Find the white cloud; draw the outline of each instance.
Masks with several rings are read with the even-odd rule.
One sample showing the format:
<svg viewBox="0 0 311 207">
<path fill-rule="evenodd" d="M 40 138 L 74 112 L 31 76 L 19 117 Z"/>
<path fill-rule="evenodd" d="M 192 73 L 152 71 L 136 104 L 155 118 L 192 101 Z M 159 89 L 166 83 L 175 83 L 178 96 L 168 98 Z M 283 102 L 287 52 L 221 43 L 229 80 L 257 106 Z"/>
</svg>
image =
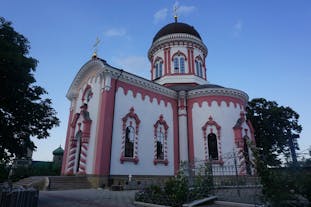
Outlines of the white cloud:
<svg viewBox="0 0 311 207">
<path fill-rule="evenodd" d="M 234 37 L 239 37 L 241 32 L 242 32 L 243 26 L 243 22 L 240 20 L 239 20 L 234 24 L 233 29 L 234 29 L 233 33 Z"/>
<path fill-rule="evenodd" d="M 173 12 L 176 7 L 177 9 L 177 16 L 180 16 L 185 15 L 185 16 L 195 11 L 196 7 L 194 6 L 190 6 L 180 5 L 178 1 L 176 1 L 173 6 Z"/>
<path fill-rule="evenodd" d="M 150 77 L 150 64 L 147 58 L 143 56 L 121 56 L 117 57 L 112 57 L 112 65 L 117 65 L 115 66 L 126 71 L 145 78 L 149 79 Z"/>
<path fill-rule="evenodd" d="M 111 29 L 106 29 L 108 30 L 104 31 L 104 35 L 108 37 L 120 37 L 125 36 L 127 32 L 126 31 L 124 28 L 109 28 Z"/>
<path fill-rule="evenodd" d="M 162 8 L 164 9 L 159 10 L 153 15 L 154 19 L 154 24 L 156 24 L 160 21 L 165 20 L 165 17 L 166 19 L 168 13 L 168 9 L 166 8 Z"/>
</svg>

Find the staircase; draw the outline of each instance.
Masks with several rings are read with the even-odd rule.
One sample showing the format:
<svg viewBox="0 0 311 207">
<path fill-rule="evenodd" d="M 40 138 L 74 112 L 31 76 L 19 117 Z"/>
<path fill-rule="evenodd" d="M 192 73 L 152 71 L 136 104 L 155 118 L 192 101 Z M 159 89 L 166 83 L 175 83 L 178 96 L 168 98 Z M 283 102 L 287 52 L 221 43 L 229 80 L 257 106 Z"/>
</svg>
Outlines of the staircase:
<svg viewBox="0 0 311 207">
<path fill-rule="evenodd" d="M 82 176 L 50 176 L 49 179 L 49 186 L 48 190 L 54 191 L 56 190 L 60 190 L 79 189 L 85 189 L 92 188 L 91 184 L 90 183 L 87 178 L 88 177 Z"/>
<path fill-rule="evenodd" d="M 33 177 L 28 177 L 20 180 L 12 184 L 16 187 L 20 186 L 26 188 L 33 187 L 39 190 L 45 190 L 48 185 L 48 178 L 45 176 L 31 176 Z"/>
</svg>

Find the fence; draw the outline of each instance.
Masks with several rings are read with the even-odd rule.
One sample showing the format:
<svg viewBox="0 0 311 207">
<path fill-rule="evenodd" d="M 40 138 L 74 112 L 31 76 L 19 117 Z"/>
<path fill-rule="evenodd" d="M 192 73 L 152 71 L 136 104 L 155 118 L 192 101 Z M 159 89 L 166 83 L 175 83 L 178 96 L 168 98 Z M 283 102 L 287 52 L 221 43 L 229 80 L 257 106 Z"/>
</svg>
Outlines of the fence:
<svg viewBox="0 0 311 207">
<path fill-rule="evenodd" d="M 37 207 L 38 203 L 39 191 L 33 188 L 26 189 L 21 187 L 17 188 L 12 188 L 8 186 L 0 186 L 0 207 Z"/>
<path fill-rule="evenodd" d="M 212 187 L 212 191 L 218 198 L 220 200 L 235 202 L 256 204 L 260 205 L 262 196 L 261 190 L 262 188 L 259 177 L 257 176 L 255 171 L 255 167 L 252 163 L 248 163 L 238 164 L 236 161 L 237 157 L 231 156 L 222 163 L 216 163 L 212 161 L 196 161 L 192 163 L 186 162 L 181 163 L 181 172 L 189 178 L 189 183 L 193 183 L 195 179 L 198 175 L 210 177 Z M 248 171 L 244 171 L 247 173 L 242 174 L 240 169 L 246 166 L 246 165 L 251 166 Z"/>
</svg>

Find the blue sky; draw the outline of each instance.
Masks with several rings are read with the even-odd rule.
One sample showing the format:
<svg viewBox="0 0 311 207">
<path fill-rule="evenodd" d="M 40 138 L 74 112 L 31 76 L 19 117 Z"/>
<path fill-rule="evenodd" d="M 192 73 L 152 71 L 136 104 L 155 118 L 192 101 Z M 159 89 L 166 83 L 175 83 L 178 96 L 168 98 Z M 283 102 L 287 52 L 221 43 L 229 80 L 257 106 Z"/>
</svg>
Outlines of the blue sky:
<svg viewBox="0 0 311 207">
<path fill-rule="evenodd" d="M 290 107 L 300 114 L 300 123 L 304 127 L 299 140 L 300 148 L 304 150 L 311 146 L 311 92 L 311 16 L 311 1 L 307 0 L 273 0 L 237 0 L 233 1 L 219 0 L 181 0 L 177 1 L 159 0 L 126 0 L 98 0 L 84 1 L 80 0 L 52 1 L 26 0 L 1 0 L 0 15 L 13 22 L 14 28 L 20 33 L 27 37 L 31 46 L 30 55 L 40 61 L 35 74 L 38 84 L 47 90 L 61 121 L 60 126 L 51 130 L 51 136 L 45 140 L 35 141 L 38 147 L 32 158 L 36 160 L 52 160 L 52 151 L 60 145 L 64 146 L 69 112 L 69 102 L 65 96 L 73 78 L 83 64 L 90 59 L 93 51 L 92 47 L 98 36 L 101 40 L 98 50 L 98 55 L 110 64 L 149 79 L 150 66 L 147 57 L 147 53 L 154 35 L 165 25 L 173 21 L 173 5 L 177 4 L 179 8 L 179 21 L 195 26 L 210 51 L 206 60 L 208 80 L 212 83 L 242 90 L 248 93 L 250 99 L 260 97 L 276 101 L 281 105 Z"/>
</svg>

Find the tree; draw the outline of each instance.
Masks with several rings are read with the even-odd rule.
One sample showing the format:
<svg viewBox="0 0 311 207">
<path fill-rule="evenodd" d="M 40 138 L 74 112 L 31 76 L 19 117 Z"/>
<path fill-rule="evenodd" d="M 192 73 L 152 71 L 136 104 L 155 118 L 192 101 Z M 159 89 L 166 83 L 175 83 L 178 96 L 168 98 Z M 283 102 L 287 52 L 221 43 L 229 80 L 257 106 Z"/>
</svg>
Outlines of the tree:
<svg viewBox="0 0 311 207">
<path fill-rule="evenodd" d="M 34 77 L 34 73 L 37 65 L 37 60 L 28 56 L 30 47 L 27 39 L 22 35 L 16 32 L 9 22 L 0 16 L 0 105 L 0 162 L 6 161 L 10 160 L 13 156 L 23 157 L 28 148 L 33 150 L 35 146 L 31 139 L 33 137 L 40 139 L 49 137 L 49 131 L 53 126 L 58 126 L 59 120 L 56 116 L 56 111 L 51 107 L 52 101 L 48 98 L 43 98 L 47 93 L 42 87 L 34 85 L 36 81 Z"/>
<path fill-rule="evenodd" d="M 256 159 L 256 165 L 258 174 L 261 178 L 262 192 L 266 201 L 272 206 L 294 206 L 289 204 L 293 203 L 297 204 L 299 201 L 298 195 L 302 195 L 309 199 L 310 193 L 308 195 L 309 186 L 310 182 L 306 179 L 304 184 L 299 180 L 306 177 L 306 175 L 296 168 L 280 168 L 282 158 L 288 157 L 290 153 L 289 144 L 290 139 L 301 132 L 302 128 L 298 123 L 299 115 L 294 110 L 288 107 L 279 106 L 275 101 L 268 101 L 262 98 L 258 98 L 248 102 L 247 115 L 254 128 L 256 143 L 256 148 L 253 148 L 254 155 Z M 298 149 L 298 145 L 294 146 Z"/>
<path fill-rule="evenodd" d="M 265 163 L 270 166 L 278 166 L 281 164 L 280 155 L 289 156 L 290 152 L 289 145 L 289 141 L 295 134 L 299 134 L 303 128 L 298 124 L 299 114 L 289 107 L 280 106 L 274 101 L 268 101 L 263 98 L 258 98 L 254 99 L 248 103 L 247 114 L 248 118 L 253 125 L 255 133 L 256 146 L 262 150 L 261 156 L 264 156 Z M 294 146 L 298 149 L 298 145 Z"/>
</svg>

